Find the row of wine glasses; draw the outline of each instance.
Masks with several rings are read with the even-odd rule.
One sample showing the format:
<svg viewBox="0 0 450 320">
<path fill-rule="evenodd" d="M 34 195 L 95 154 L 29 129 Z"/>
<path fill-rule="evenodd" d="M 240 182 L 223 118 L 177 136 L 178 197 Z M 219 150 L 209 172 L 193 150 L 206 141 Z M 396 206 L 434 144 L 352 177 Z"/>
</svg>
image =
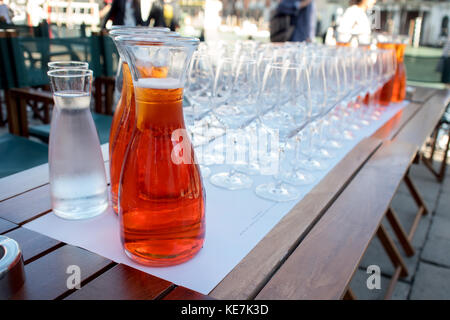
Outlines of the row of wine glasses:
<svg viewBox="0 0 450 320">
<path fill-rule="evenodd" d="M 201 158 L 209 157 L 208 148 L 211 144 L 224 150 L 228 148 L 244 156 L 231 163 L 226 163 L 219 172 L 209 178 L 213 185 L 231 190 L 247 189 L 253 186 L 252 174 L 265 174 L 260 167 L 263 161 L 276 161 L 277 167 L 272 173 L 275 181 L 256 186 L 255 191 L 258 196 L 275 201 L 288 201 L 298 198 L 301 193 L 301 187 L 313 183 L 316 179 L 316 173 L 328 169 L 332 160 L 336 157 L 336 151 L 355 138 L 359 130 L 378 118 L 382 110 L 377 101 L 377 94 L 385 83 L 395 74 L 395 53 L 391 50 L 342 47 L 330 47 L 314 44 L 295 43 L 279 44 L 258 44 L 252 40 L 232 43 L 222 42 L 210 44 L 201 44 L 192 60 L 188 74 L 185 89 L 185 119 L 192 134 L 195 145 L 203 147 Z M 278 136 L 278 148 L 265 157 L 258 154 L 254 158 L 250 154 L 252 139 L 260 130 Z M 198 126 L 199 120 L 208 116 L 227 130 L 226 144 L 210 140 L 218 136 L 208 134 L 208 129 Z M 239 131 L 231 138 L 227 138 L 230 131 Z M 209 169 L 203 164 L 202 171 Z M 221 160 L 227 157 L 221 154 Z"/>
</svg>

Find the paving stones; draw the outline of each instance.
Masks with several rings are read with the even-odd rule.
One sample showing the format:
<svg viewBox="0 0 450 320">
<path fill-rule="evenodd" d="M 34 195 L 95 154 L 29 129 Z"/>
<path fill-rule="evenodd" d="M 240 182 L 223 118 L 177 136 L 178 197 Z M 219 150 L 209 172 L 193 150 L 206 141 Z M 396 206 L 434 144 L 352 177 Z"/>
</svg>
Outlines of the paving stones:
<svg viewBox="0 0 450 320">
<path fill-rule="evenodd" d="M 432 224 L 429 233 L 429 237 L 437 237 L 444 238 L 450 240 L 450 219 L 441 217 L 442 216 L 434 216 Z"/>
<path fill-rule="evenodd" d="M 409 298 L 412 300 L 439 299 L 450 299 L 450 269 L 436 266 L 424 262 L 420 262 L 412 289 L 411 294 Z"/>
<path fill-rule="evenodd" d="M 433 237 L 427 240 L 426 245 L 425 245 L 421 256 L 421 260 L 441 265 L 450 268 L 450 239 L 443 238 L 437 237 Z M 450 292 L 450 287 L 449 290 Z"/>
<path fill-rule="evenodd" d="M 450 220 L 450 188 L 448 191 L 442 190 L 440 195 L 439 197 L 438 204 L 436 210 L 436 215 L 443 217 L 449 218 Z"/>
</svg>

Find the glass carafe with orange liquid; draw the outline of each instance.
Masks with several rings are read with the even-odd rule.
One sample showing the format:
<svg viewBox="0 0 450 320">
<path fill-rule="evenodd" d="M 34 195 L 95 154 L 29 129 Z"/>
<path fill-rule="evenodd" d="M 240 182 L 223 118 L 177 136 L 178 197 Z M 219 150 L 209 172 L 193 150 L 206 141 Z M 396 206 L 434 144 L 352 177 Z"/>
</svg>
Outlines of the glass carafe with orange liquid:
<svg viewBox="0 0 450 320">
<path fill-rule="evenodd" d="M 397 69 L 394 78 L 393 90 L 391 102 L 400 102 L 404 100 L 406 95 L 406 71 L 404 61 L 404 54 L 406 46 L 408 42 L 408 38 L 404 36 L 397 36 L 395 39 L 395 45 L 397 64 Z"/>
<path fill-rule="evenodd" d="M 388 37 L 384 36 L 378 39 L 378 45 L 377 43 L 378 48 L 388 50 L 390 53 L 385 60 L 384 63 L 385 64 L 383 68 L 385 73 L 389 73 L 392 69 L 392 68 L 396 68 L 395 53 L 395 43 L 393 43 L 391 38 L 386 38 Z M 395 73 L 391 73 L 393 74 L 380 90 L 379 97 L 379 101 L 380 105 L 385 106 L 390 105 L 392 98 L 395 79 Z"/>
<path fill-rule="evenodd" d="M 109 33 L 115 43 L 121 58 L 122 68 L 122 76 L 123 80 L 122 87 L 121 96 L 118 102 L 114 115 L 111 127 L 109 143 L 109 150 L 111 189 L 111 198 L 113 210 L 118 213 L 118 196 L 119 182 L 122 165 L 126 149 L 130 141 L 132 131 L 135 125 L 135 105 L 134 90 L 130 70 L 125 58 L 125 54 L 122 47 L 115 41 L 115 38 L 121 35 L 148 34 L 168 34 L 170 30 L 167 28 L 160 28 L 125 27 L 121 28 L 116 28 Z"/>
<path fill-rule="evenodd" d="M 127 58 L 132 74 L 135 93 L 136 107 L 135 127 L 124 160 L 119 189 L 119 213 L 122 242 L 126 253 L 133 260 L 146 265 L 155 266 L 166 266 L 181 263 L 190 259 L 202 248 L 205 234 L 205 195 L 199 167 L 196 163 L 193 148 L 185 128 L 182 105 L 185 74 L 194 50 L 198 44 L 198 39 L 179 37 L 126 37 L 119 37 L 117 41 L 123 45 L 127 52 Z"/>
</svg>

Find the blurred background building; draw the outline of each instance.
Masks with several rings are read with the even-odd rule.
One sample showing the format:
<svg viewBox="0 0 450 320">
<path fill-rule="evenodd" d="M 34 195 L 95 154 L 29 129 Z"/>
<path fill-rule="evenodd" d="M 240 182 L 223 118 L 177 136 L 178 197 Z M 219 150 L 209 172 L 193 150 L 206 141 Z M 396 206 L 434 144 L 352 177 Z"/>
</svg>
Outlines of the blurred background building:
<svg viewBox="0 0 450 320">
<path fill-rule="evenodd" d="M 277 6 L 278 0 L 176 0 L 181 10 L 180 33 L 199 36 L 203 34 L 207 40 L 238 38 L 249 38 L 267 40 L 269 36 L 268 23 L 271 11 Z M 409 35 L 412 43 L 416 46 L 424 46 L 441 47 L 445 42 L 449 34 L 450 1 L 446 0 L 419 1 L 415 0 L 379 0 L 371 14 L 377 25 L 377 30 L 397 34 Z M 69 36 L 80 28 L 85 28 L 86 32 L 98 31 L 102 21 L 108 10 L 112 0 L 3 0 L 13 12 L 12 20 L 14 24 L 36 26 L 44 20 L 51 26 L 54 36 Z M 316 35 L 318 40 L 324 37 L 329 27 L 336 24 L 348 4 L 348 0 L 314 0 L 317 18 Z M 148 17 L 153 0 L 141 0 L 141 6 L 142 16 L 144 20 Z"/>
</svg>

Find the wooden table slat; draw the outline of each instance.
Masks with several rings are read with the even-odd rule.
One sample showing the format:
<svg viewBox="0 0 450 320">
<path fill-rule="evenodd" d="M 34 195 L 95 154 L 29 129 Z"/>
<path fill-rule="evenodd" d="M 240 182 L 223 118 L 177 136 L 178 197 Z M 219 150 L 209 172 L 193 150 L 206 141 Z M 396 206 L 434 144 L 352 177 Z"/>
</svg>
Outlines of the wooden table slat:
<svg viewBox="0 0 450 320">
<path fill-rule="evenodd" d="M 366 164 L 324 215 L 257 296 L 256 299 L 341 299 L 366 249 L 377 229 L 407 169 L 411 163 L 417 150 L 417 146 L 399 142 L 385 142 L 382 146 Z"/>
<path fill-rule="evenodd" d="M 10 221 L 17 224 L 22 224 L 44 213 L 51 211 L 50 186 L 51 185 L 47 184 L 46 185 L 33 189 L 30 191 L 4 201 L 0 203 L 0 218 Z"/>
<path fill-rule="evenodd" d="M 4 235 L 17 241 L 22 251 L 23 256 L 25 264 L 26 264 L 40 255 L 47 252 L 52 249 L 62 244 L 62 243 L 56 240 L 36 232 L 21 227 L 5 234 Z"/>
<path fill-rule="evenodd" d="M 400 111 L 373 134 L 373 137 L 383 140 L 383 141 L 388 140 L 392 140 L 400 131 L 415 115 L 421 108 L 423 104 L 413 103 L 409 103 L 405 108 Z"/>
<path fill-rule="evenodd" d="M 173 284 L 167 281 L 122 264 L 115 266 L 81 288 L 68 296 L 64 299 L 71 300 L 84 300 L 88 299 L 99 300 L 105 299 L 110 300 L 132 300 L 136 299 L 145 300 L 150 300 L 155 299 L 174 286 Z"/>
<path fill-rule="evenodd" d="M 14 229 L 18 227 L 19 226 L 9 221 L 0 218 L 0 234 L 2 234 Z"/>
<path fill-rule="evenodd" d="M 64 246 L 49 253 L 25 266 L 25 271 L 26 279 L 22 288 L 10 298 L 13 299 L 55 299 L 70 291 L 67 286 L 67 280 L 72 274 L 66 273 L 69 266 L 78 266 L 80 269 L 81 282 L 89 278 L 100 272 L 113 263 L 113 262 L 100 256 L 83 249 L 68 245 Z"/>
<path fill-rule="evenodd" d="M 331 204 L 355 173 L 381 144 L 380 139 L 368 138 L 363 140 L 336 165 L 321 182 L 317 185 L 259 242 L 256 246 L 209 294 L 212 298 L 223 299 L 248 299 L 254 297 L 260 288 L 280 265 L 310 229 L 313 224 L 319 219 L 329 204 Z"/>
<path fill-rule="evenodd" d="M 414 89 L 414 91 L 411 98 L 410 99 L 412 102 L 423 103 L 427 101 L 432 95 L 436 93 L 437 89 L 425 87 L 416 86 L 412 86 Z"/>
<path fill-rule="evenodd" d="M 439 90 L 431 97 L 408 123 L 398 134 L 395 138 L 397 140 L 409 143 L 421 147 L 429 136 L 430 136 L 436 125 L 441 118 L 450 100 L 450 91 L 444 90 Z"/>
<path fill-rule="evenodd" d="M 44 165 L 37 166 L 0 179 L 0 202 L 10 198 L 29 191 L 47 184 L 49 183 L 49 173 L 48 164 L 42 164 Z M 104 161 L 107 162 L 109 161 L 109 145 L 104 143 L 101 147 Z M 107 179 L 109 183 L 109 173 L 107 173 Z M 108 168 L 109 164 L 105 164 Z"/>
<path fill-rule="evenodd" d="M 48 164 L 44 164 L 39 166 L 5 177 L 1 179 L 0 188 L 0 201 L 13 197 L 43 185 L 47 184 L 49 180 L 48 175 Z"/>
<path fill-rule="evenodd" d="M 168 293 L 162 300 L 212 300 L 214 299 L 210 297 L 194 291 L 181 286 L 177 286 L 177 287 Z"/>
</svg>

